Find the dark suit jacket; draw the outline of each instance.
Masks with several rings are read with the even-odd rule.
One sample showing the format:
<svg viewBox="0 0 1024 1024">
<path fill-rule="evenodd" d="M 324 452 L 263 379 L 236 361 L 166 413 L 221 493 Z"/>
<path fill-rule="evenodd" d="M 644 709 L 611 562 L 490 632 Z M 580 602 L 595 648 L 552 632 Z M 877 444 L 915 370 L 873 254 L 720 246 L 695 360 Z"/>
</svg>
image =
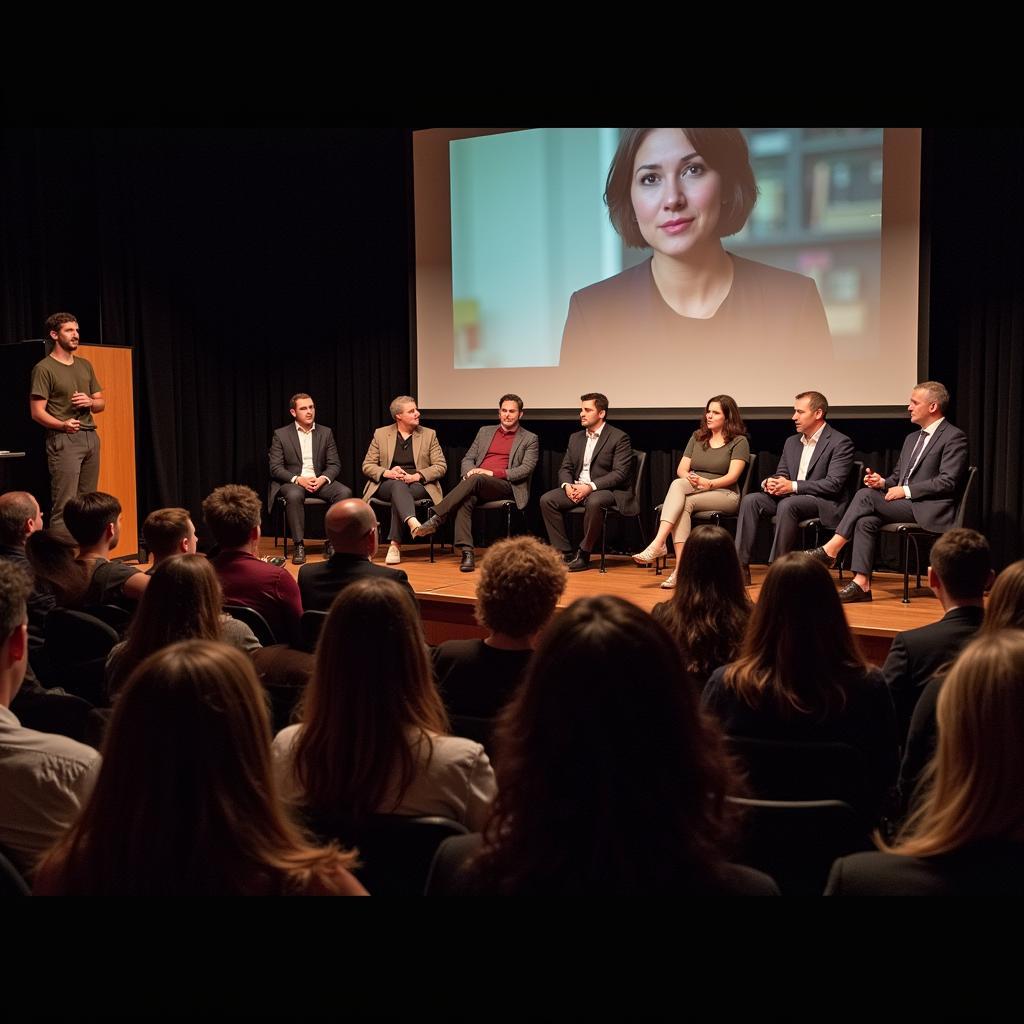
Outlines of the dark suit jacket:
<svg viewBox="0 0 1024 1024">
<path fill-rule="evenodd" d="M 348 584 L 361 579 L 388 579 L 403 585 L 415 600 L 415 594 L 404 571 L 376 564 L 358 555 L 337 552 L 329 559 L 319 563 L 303 565 L 298 576 L 298 583 L 304 610 L 328 610 L 339 591 Z"/>
<path fill-rule="evenodd" d="M 984 612 L 980 607 L 966 606 L 950 610 L 937 622 L 898 634 L 893 641 L 882 671 L 896 710 L 898 734 L 901 743 L 905 742 L 914 708 L 924 689 L 935 673 L 956 655 L 974 635 L 982 623 Z"/>
<path fill-rule="evenodd" d="M 506 477 L 512 488 L 517 507 L 521 509 L 525 508 L 529 499 L 529 486 L 531 477 L 539 458 L 539 436 L 519 426 L 509 457 L 509 462 Z M 498 429 L 498 424 L 481 427 L 473 443 L 461 462 L 461 473 L 463 477 L 472 469 L 480 466 Z"/>
<path fill-rule="evenodd" d="M 852 440 L 826 423 L 817 443 L 805 479 L 798 484 L 798 493 L 818 498 L 819 517 L 826 528 L 835 529 L 846 509 L 841 495 L 853 461 L 854 447 Z M 796 479 L 804 446 L 800 434 L 795 434 L 785 441 L 782 456 L 774 474 L 792 480 Z"/>
<path fill-rule="evenodd" d="M 968 468 L 967 435 L 944 419 L 938 426 L 914 469 L 908 483 L 916 522 L 923 528 L 938 533 L 953 528 L 957 505 Z M 910 463 L 919 432 L 915 431 L 907 436 L 896 466 L 885 482 L 886 488 L 898 485 L 902 477 L 903 468 Z"/>
<path fill-rule="evenodd" d="M 302 474 L 302 456 L 296 427 L 294 423 L 275 430 L 269 452 L 269 464 L 271 480 L 268 499 L 268 509 L 271 509 L 282 484 L 288 484 L 294 476 Z M 342 471 L 335 440 L 331 429 L 316 423 L 312 433 L 313 443 L 313 461 L 315 474 L 326 476 L 332 483 Z"/>
<path fill-rule="evenodd" d="M 591 461 L 590 474 L 595 490 L 612 490 L 619 513 L 636 516 L 640 512 L 632 490 L 632 447 L 628 434 L 606 423 L 602 431 Z M 572 483 L 579 479 L 579 474 L 582 469 L 587 437 L 585 429 L 571 435 L 558 475 L 559 485 Z"/>
</svg>

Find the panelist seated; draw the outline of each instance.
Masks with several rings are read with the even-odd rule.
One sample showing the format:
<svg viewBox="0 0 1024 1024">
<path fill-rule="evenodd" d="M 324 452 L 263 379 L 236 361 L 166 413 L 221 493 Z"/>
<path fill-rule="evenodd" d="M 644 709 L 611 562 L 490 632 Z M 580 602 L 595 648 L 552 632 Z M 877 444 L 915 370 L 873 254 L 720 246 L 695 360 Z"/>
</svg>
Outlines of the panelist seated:
<svg viewBox="0 0 1024 1024">
<path fill-rule="evenodd" d="M 472 527 L 472 513 L 478 501 L 514 500 L 520 511 L 528 504 L 530 479 L 539 459 L 539 441 L 538 436 L 522 427 L 523 401 L 517 394 L 506 394 L 499 401 L 499 424 L 481 427 L 461 466 L 462 480 L 435 508 L 432 516 L 413 534 L 418 537 L 432 534 L 456 509 L 455 546 L 461 548 L 460 571 L 469 572 L 475 569 Z"/>
<path fill-rule="evenodd" d="M 678 479 L 671 484 L 663 504 L 659 528 L 651 544 L 633 558 L 640 564 L 649 564 L 667 554 L 666 540 L 672 534 L 676 558 L 676 569 L 662 585 L 662 590 L 675 588 L 683 548 L 691 531 L 693 511 L 719 511 L 733 515 L 739 507 L 739 481 L 748 463 L 750 451 L 746 428 L 735 400 L 727 395 L 718 395 L 708 400 L 700 425 L 690 438 L 677 469 Z"/>
<path fill-rule="evenodd" d="M 268 504 L 271 511 L 279 494 L 285 498 L 287 525 L 294 546 L 292 564 L 300 565 L 305 562 L 304 533 L 305 509 L 304 502 L 309 497 L 319 498 L 331 504 L 353 496 L 350 488 L 336 481 L 341 469 L 336 443 L 331 429 L 315 422 L 315 403 L 308 394 L 298 393 L 290 399 L 290 410 L 294 423 L 275 431 L 269 453 L 271 484 Z M 329 540 L 324 555 L 331 557 Z"/>
<path fill-rule="evenodd" d="M 591 392 L 581 396 L 580 422 L 583 429 L 571 436 L 558 475 L 559 487 L 544 494 L 539 501 L 550 543 L 564 556 L 571 573 L 590 569 L 590 556 L 601 534 L 604 508 L 614 506 L 623 514 L 636 515 L 638 510 L 631 490 L 632 446 L 626 433 L 607 423 L 608 399 L 602 393 Z M 583 539 L 574 559 L 563 514 L 576 507 L 585 508 Z"/>
<path fill-rule="evenodd" d="M 392 513 L 389 534 L 389 547 L 385 560 L 388 565 L 400 564 L 400 545 L 403 523 L 412 531 L 421 529 L 422 525 L 416 516 L 415 501 L 429 497 L 436 506 L 442 499 L 442 491 L 438 482 L 447 472 L 447 464 L 435 432 L 420 425 L 420 414 L 413 396 L 398 396 L 391 402 L 390 411 L 395 423 L 380 428 L 375 431 L 363 462 L 362 471 L 367 480 L 362 497 L 367 503 L 373 496 L 391 503 Z"/>
<path fill-rule="evenodd" d="M 868 467 L 864 479 L 864 488 L 857 492 L 830 541 L 809 553 L 828 567 L 832 567 L 840 551 L 852 540 L 853 546 L 851 562 L 854 578 L 839 594 L 844 603 L 871 601 L 871 581 L 878 531 L 884 523 L 914 523 L 928 531 L 942 533 L 954 527 L 957 501 L 966 474 L 968 457 L 966 435 L 944 418 L 950 395 L 942 383 L 927 381 L 914 386 L 908 404 L 910 419 L 920 429 L 908 435 L 896 466 L 886 479 Z"/>
<path fill-rule="evenodd" d="M 769 562 L 796 548 L 799 522 L 816 517 L 826 529 L 835 529 L 845 509 L 841 500 L 854 455 L 853 442 L 826 422 L 829 402 L 821 392 L 807 391 L 795 396 L 792 419 L 797 432 L 785 442 L 778 466 L 771 476 L 761 481 L 761 491 L 746 495 L 741 504 L 736 536 L 736 547 L 747 585 L 750 581 L 749 564 L 760 518 L 778 516 Z"/>
</svg>

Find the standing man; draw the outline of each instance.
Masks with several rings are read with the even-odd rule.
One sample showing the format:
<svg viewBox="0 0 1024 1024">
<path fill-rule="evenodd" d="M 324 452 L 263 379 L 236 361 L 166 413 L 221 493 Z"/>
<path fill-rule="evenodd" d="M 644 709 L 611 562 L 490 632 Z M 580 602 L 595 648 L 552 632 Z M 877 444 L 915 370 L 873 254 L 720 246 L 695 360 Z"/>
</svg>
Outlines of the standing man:
<svg viewBox="0 0 1024 1024">
<path fill-rule="evenodd" d="M 316 497 L 331 504 L 352 497 L 351 489 L 336 480 L 341 468 L 334 436 L 330 428 L 315 423 L 315 405 L 309 394 L 297 393 L 290 399 L 290 412 L 295 423 L 275 430 L 269 454 L 269 466 L 272 479 L 268 503 L 271 514 L 278 494 L 285 496 L 287 524 L 294 546 L 292 562 L 296 565 L 305 564 L 304 535 L 304 503 L 307 497 Z M 325 547 L 325 556 L 330 557 L 332 551 L 329 540 Z"/>
<path fill-rule="evenodd" d="M 796 548 L 799 521 L 818 517 L 826 528 L 835 529 L 844 510 L 841 497 L 853 461 L 854 445 L 850 439 L 827 424 L 828 402 L 823 394 L 808 390 L 795 396 L 792 418 L 797 434 L 787 439 L 776 472 L 761 482 L 761 492 L 747 494 L 740 507 L 736 539 L 736 546 L 746 584 L 750 585 L 749 564 L 759 518 L 777 515 L 777 526 L 768 563 Z"/>
<path fill-rule="evenodd" d="M 478 501 L 515 500 L 517 508 L 524 509 L 529 499 L 529 482 L 539 458 L 539 441 L 537 435 L 520 426 L 524 401 L 516 394 L 505 394 L 499 402 L 499 424 L 481 427 L 461 466 L 463 479 L 434 509 L 434 514 L 418 529 L 412 530 L 415 537 L 430 535 L 457 509 L 454 544 L 462 549 L 460 571 L 471 572 L 475 567 L 472 527 L 472 515 Z"/>
<path fill-rule="evenodd" d="M 871 600 L 871 581 L 878 531 L 883 523 L 915 523 L 926 530 L 941 533 L 953 528 L 956 512 L 956 502 L 967 471 L 967 440 L 965 434 L 944 418 L 950 395 L 941 383 L 926 380 L 913 388 L 908 404 L 910 419 L 920 429 L 907 436 L 897 466 L 886 479 L 870 468 L 866 469 L 863 487 L 855 496 L 832 538 L 824 546 L 813 549 L 810 554 L 831 568 L 843 547 L 852 539 L 853 549 L 851 563 L 855 578 L 840 591 L 840 600 L 847 603 Z"/>
<path fill-rule="evenodd" d="M 68 499 L 76 495 L 97 491 L 98 486 L 100 447 L 93 415 L 104 410 L 106 402 L 89 360 L 74 355 L 80 344 L 78 318 L 69 312 L 54 313 L 46 319 L 46 329 L 54 343 L 53 351 L 33 367 L 31 382 L 30 409 L 33 420 L 47 429 L 46 450 L 51 482 L 52 507 L 49 526 L 64 534 L 63 509 Z"/>
<path fill-rule="evenodd" d="M 420 414 L 413 396 L 398 396 L 391 402 L 390 409 L 394 424 L 376 429 L 361 467 L 368 480 L 362 498 L 368 502 L 374 495 L 391 503 L 392 512 L 389 536 L 390 544 L 385 560 L 386 565 L 400 564 L 400 542 L 403 522 L 412 530 L 422 527 L 415 514 L 415 501 L 428 497 L 436 505 L 442 501 L 442 491 L 437 481 L 445 476 L 447 464 L 435 432 L 420 425 Z"/>
<path fill-rule="evenodd" d="M 632 447 L 628 434 L 606 423 L 609 399 L 601 393 L 588 393 L 581 396 L 580 422 L 583 429 L 570 437 L 567 450 L 559 471 L 560 487 L 543 495 L 540 504 L 550 543 L 565 557 L 570 573 L 590 569 L 590 556 L 601 532 L 604 507 L 615 505 L 622 514 L 635 515 L 638 511 L 635 499 L 631 492 Z M 570 560 L 572 553 L 563 513 L 578 506 L 585 507 L 583 540 L 575 558 Z"/>
</svg>

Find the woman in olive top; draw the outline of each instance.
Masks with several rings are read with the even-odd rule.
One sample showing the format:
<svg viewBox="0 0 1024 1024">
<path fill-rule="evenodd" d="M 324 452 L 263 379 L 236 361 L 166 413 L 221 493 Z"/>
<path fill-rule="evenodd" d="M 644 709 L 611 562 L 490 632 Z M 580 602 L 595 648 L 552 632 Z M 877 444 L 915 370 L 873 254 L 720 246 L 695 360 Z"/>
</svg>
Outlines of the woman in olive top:
<svg viewBox="0 0 1024 1024">
<path fill-rule="evenodd" d="M 634 556 L 637 563 L 648 564 L 667 554 L 666 540 L 672 533 L 677 567 L 691 528 L 691 516 L 694 511 L 719 511 L 732 514 L 739 508 L 739 480 L 748 461 L 750 452 L 745 426 L 735 401 L 729 395 L 720 395 L 709 399 L 699 428 L 692 435 L 677 469 L 678 479 L 671 484 L 662 508 L 660 525 L 654 540 L 645 550 Z M 663 590 L 674 588 L 678 569 L 662 585 Z"/>
</svg>

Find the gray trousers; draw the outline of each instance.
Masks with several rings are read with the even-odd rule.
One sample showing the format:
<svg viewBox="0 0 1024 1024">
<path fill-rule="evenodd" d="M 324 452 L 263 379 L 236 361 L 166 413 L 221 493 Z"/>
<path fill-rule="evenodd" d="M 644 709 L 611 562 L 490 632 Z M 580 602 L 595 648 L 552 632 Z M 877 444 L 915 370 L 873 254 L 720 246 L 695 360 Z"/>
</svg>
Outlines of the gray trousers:
<svg viewBox="0 0 1024 1024">
<path fill-rule="evenodd" d="M 47 431 L 46 450 L 51 482 L 51 493 L 52 505 L 49 528 L 67 533 L 63 523 L 63 507 L 69 499 L 77 495 L 97 491 L 98 485 L 100 454 L 100 439 L 95 430 L 81 430 L 70 434 L 59 431 Z"/>
</svg>

